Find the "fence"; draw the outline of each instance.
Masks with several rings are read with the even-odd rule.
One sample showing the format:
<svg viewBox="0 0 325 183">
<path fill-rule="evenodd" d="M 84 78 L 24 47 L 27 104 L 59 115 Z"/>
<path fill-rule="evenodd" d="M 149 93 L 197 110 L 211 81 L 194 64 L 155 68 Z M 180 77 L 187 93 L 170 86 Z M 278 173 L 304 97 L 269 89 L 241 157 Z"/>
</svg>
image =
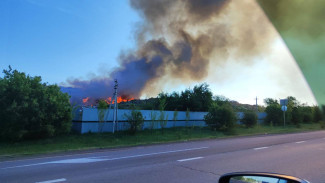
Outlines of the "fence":
<svg viewBox="0 0 325 183">
<path fill-rule="evenodd" d="M 91 108 L 83 107 L 76 111 L 76 114 L 74 115 L 73 124 L 72 128 L 79 133 L 87 133 L 89 132 L 96 133 L 99 131 L 99 127 L 98 112 L 97 108 Z M 176 119 L 174 119 L 174 111 L 164 111 L 165 115 L 165 120 L 167 116 L 167 122 L 165 128 L 177 127 L 194 126 L 207 126 L 204 120 L 204 116 L 208 113 L 206 112 L 189 112 L 188 118 L 185 111 L 178 111 L 177 114 Z M 140 110 L 144 118 L 144 123 L 141 129 L 151 129 L 149 128 L 158 129 L 162 128 L 158 120 L 159 114 L 160 116 L 160 111 L 154 110 Z M 130 114 L 132 110 L 119 109 L 117 119 L 118 117 L 118 122 L 116 126 L 117 130 L 127 130 L 129 127 L 125 114 Z M 112 132 L 113 128 L 113 109 L 107 109 L 105 112 L 104 122 L 103 122 L 101 127 L 103 132 Z M 266 113 L 258 113 L 258 121 L 261 123 L 266 116 Z M 238 112 L 237 115 L 239 124 L 244 115 L 242 112 Z M 156 113 L 156 120 L 151 119 Z"/>
</svg>

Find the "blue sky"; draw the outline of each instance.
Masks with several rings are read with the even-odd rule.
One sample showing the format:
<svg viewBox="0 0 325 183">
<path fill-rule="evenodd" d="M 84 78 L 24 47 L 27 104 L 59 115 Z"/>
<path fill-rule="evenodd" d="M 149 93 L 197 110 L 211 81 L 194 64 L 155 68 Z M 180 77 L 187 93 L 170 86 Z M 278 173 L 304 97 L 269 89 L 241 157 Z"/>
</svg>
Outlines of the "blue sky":
<svg viewBox="0 0 325 183">
<path fill-rule="evenodd" d="M 33 76 L 41 76 L 44 82 L 62 84 L 70 78 L 88 79 L 94 77 L 118 67 L 118 57 L 121 51 L 135 48 L 134 31 L 142 20 L 137 13 L 130 6 L 128 0 L 0 0 L 0 70 L 7 69 L 9 64 L 15 69 L 25 72 Z M 256 96 L 261 100 L 267 97 L 276 98 L 282 98 L 293 95 L 303 102 L 315 104 L 315 100 L 301 72 L 280 37 L 274 43 L 272 51 L 259 56 L 259 60 L 255 59 L 251 64 L 243 65 L 234 58 L 230 58 L 224 64 L 210 67 L 208 76 L 198 83 L 207 82 L 215 95 L 223 95 L 231 99 L 244 103 L 254 104 Z M 163 91 L 182 90 L 196 84 L 190 82 L 186 83 L 175 80 L 162 80 L 158 81 Z M 157 94 L 148 92 L 143 95 L 143 99 Z M 270 31 L 276 32 L 270 23 Z"/>
<path fill-rule="evenodd" d="M 127 0 L 112 1 L 100 0 L 95 1 L 51 0 L 47 1 L 39 0 L 1 0 L 0 5 L 1 18 L 0 23 L 1 27 L 0 32 L 0 68 L 2 70 L 10 65 L 15 69 L 34 75 L 38 75 L 42 76 L 43 80 L 52 84 L 64 82 L 68 77 L 84 77 L 99 70 L 104 68 L 108 69 L 117 66 L 117 57 L 122 49 L 132 48 L 134 44 L 132 33 L 136 24 L 139 20 L 138 16 L 130 7 Z"/>
</svg>

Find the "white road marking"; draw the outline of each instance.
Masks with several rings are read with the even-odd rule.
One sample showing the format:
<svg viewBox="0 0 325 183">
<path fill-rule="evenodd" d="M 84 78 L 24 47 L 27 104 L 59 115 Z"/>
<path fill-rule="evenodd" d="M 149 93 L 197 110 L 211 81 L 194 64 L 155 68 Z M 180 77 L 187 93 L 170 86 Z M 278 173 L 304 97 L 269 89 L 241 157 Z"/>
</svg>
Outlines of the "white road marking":
<svg viewBox="0 0 325 183">
<path fill-rule="evenodd" d="M 39 163 L 23 165 L 9 167 L 1 168 L 0 169 L 7 169 L 18 168 L 34 166 L 41 165 L 50 164 L 54 164 L 73 163 L 87 163 L 103 161 L 111 161 L 116 160 L 133 158 L 149 156 L 156 155 L 172 153 L 189 151 L 196 150 L 205 149 L 210 147 L 197 147 L 199 148 L 195 148 L 183 149 L 179 150 L 167 151 L 152 153 L 136 155 L 128 156 L 113 158 L 102 158 L 105 156 L 86 158 L 82 158 L 70 159 L 54 161 Z M 99 158 L 101 159 L 96 159 Z"/>
<path fill-rule="evenodd" d="M 105 159 L 100 159 L 84 158 L 80 158 L 76 159 L 71 159 L 61 160 L 49 162 L 49 163 L 56 164 L 54 163 L 60 164 L 64 164 L 68 163 L 72 164 L 81 163 L 89 163 L 101 161 L 105 161 Z"/>
<path fill-rule="evenodd" d="M 94 154 L 99 153 L 97 152 L 88 152 L 90 153 L 86 153 L 72 154 L 66 155 L 50 156 L 46 157 L 34 158 L 29 158 L 18 160 L 12 160 L 2 161 L 2 163 L 5 162 L 17 162 L 21 161 L 34 160 L 45 159 L 54 158 L 67 157 L 72 156 L 85 155 L 90 154 Z M 102 153 L 102 152 L 98 152 L 100 153 Z"/>
<path fill-rule="evenodd" d="M 63 182 L 67 180 L 64 178 L 60 178 L 62 179 L 48 180 L 49 181 L 36 182 L 37 183 L 50 183 Z"/>
<path fill-rule="evenodd" d="M 259 150 L 268 148 L 270 147 L 260 147 L 258 148 L 254 148 L 254 150 Z"/>
<path fill-rule="evenodd" d="M 176 161 L 180 162 L 188 161 L 200 159 L 204 158 L 202 157 L 193 157 L 195 158 L 191 158 L 178 160 Z"/>
<path fill-rule="evenodd" d="M 133 158 L 138 157 L 149 156 L 154 155 L 165 154 L 170 153 L 181 152 L 195 150 L 205 149 L 209 147 L 200 147 L 198 148 L 185 149 L 179 150 L 169 151 L 161 152 L 153 153 L 145 154 L 130 156 L 121 157 L 117 158 L 105 159 L 106 160 L 117 160 L 122 159 Z"/>
<path fill-rule="evenodd" d="M 294 142 L 297 144 L 304 143 L 306 141 L 297 141 L 299 142 Z"/>
</svg>

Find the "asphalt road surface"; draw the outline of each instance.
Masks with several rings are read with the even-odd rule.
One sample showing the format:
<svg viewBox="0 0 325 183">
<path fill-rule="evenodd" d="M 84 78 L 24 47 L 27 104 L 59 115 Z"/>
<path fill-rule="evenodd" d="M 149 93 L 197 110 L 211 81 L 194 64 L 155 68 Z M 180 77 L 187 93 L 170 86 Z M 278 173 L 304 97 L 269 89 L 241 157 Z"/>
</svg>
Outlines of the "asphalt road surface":
<svg viewBox="0 0 325 183">
<path fill-rule="evenodd" d="M 37 182 L 44 183 L 67 182 L 111 182 L 118 183 L 123 182 L 140 183 L 177 183 L 207 183 L 218 182 L 219 177 L 225 173 L 240 171 L 258 171 L 279 173 L 293 175 L 310 181 L 313 183 L 325 183 L 325 130 L 316 132 L 281 135 L 270 135 L 250 137 L 199 141 L 177 143 L 116 149 L 104 150 L 87 153 L 72 154 L 64 155 L 55 155 L 51 156 L 0 162 L 0 183 L 20 182 L 33 183 Z"/>
</svg>

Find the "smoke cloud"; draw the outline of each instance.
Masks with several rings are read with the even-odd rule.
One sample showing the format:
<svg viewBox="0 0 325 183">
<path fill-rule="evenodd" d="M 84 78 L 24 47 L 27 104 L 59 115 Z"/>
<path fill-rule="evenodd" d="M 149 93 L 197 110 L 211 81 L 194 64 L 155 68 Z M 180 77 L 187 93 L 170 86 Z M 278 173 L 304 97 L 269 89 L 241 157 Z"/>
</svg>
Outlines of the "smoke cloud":
<svg viewBox="0 0 325 183">
<path fill-rule="evenodd" d="M 182 0 L 178 1 L 172 0 L 131 0 L 130 4 L 140 15 L 144 21 L 137 29 L 135 33 L 137 44 L 137 49 L 126 53 L 122 52 L 119 59 L 120 67 L 112 71 L 107 77 L 103 76 L 89 80 L 80 80 L 76 79 L 67 81 L 69 85 L 79 91 L 78 97 L 84 97 L 88 96 L 98 98 L 108 97 L 111 93 L 114 83 L 114 79 L 117 79 L 119 83 L 119 93 L 127 97 L 139 98 L 144 94 L 151 95 L 155 95 L 161 90 L 157 84 L 162 78 L 172 80 L 176 78 L 180 81 L 199 81 L 205 78 L 208 74 L 209 66 L 217 67 L 215 72 L 218 72 L 218 65 L 223 63 L 230 59 L 234 58 L 239 61 L 249 63 L 253 58 L 266 51 L 270 42 L 274 37 L 263 24 L 269 24 L 264 14 L 255 1 L 209 0 Z"/>
</svg>

